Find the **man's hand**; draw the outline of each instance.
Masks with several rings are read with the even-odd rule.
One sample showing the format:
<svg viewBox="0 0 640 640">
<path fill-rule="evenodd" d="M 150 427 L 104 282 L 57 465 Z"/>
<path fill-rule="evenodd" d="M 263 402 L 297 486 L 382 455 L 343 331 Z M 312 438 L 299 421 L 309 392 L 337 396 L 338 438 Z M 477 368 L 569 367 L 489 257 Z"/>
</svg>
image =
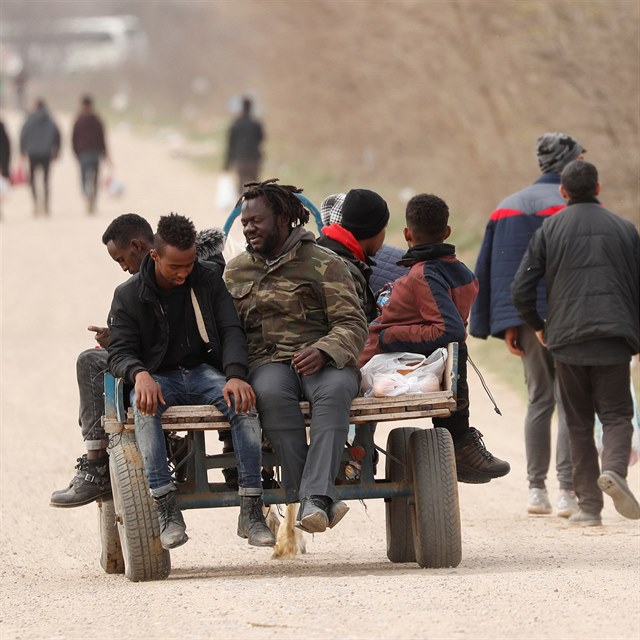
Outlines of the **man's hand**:
<svg viewBox="0 0 640 640">
<path fill-rule="evenodd" d="M 514 355 L 519 356 L 523 356 L 524 352 L 521 347 L 519 343 L 518 336 L 518 327 L 511 327 L 506 329 L 504 339 L 507 347 L 510 352 Z"/>
<path fill-rule="evenodd" d="M 535 334 L 538 340 L 542 346 L 546 348 L 547 346 L 545 339 L 544 330 L 545 329 L 543 329 L 536 331 Z"/>
<path fill-rule="evenodd" d="M 223 396 L 228 407 L 232 407 L 231 395 L 235 400 L 235 409 L 236 413 L 246 413 L 255 408 L 256 402 L 256 398 L 255 393 L 250 384 L 238 378 L 230 378 L 226 383 L 222 390 Z"/>
<path fill-rule="evenodd" d="M 141 414 L 145 416 L 154 416 L 158 408 L 158 403 L 166 405 L 160 386 L 147 371 L 139 371 L 135 377 L 135 397 L 136 406 Z"/>
<path fill-rule="evenodd" d="M 95 338 L 99 345 L 103 348 L 107 348 L 109 340 L 110 334 L 110 329 L 105 327 L 99 327 L 91 325 L 92 326 L 88 326 L 88 330 L 96 333 Z"/>
<path fill-rule="evenodd" d="M 306 347 L 295 354 L 292 360 L 292 368 L 298 373 L 305 376 L 313 375 L 325 367 L 329 361 L 329 357 L 319 349 L 314 347 Z"/>
</svg>

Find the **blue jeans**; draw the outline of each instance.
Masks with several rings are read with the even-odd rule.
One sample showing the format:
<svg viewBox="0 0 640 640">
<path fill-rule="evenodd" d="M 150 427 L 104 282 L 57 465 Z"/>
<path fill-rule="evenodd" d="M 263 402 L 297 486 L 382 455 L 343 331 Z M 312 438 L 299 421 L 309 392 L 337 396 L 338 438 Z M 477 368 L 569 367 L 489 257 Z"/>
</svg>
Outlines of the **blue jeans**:
<svg viewBox="0 0 640 640">
<path fill-rule="evenodd" d="M 155 416 L 142 416 L 135 405 L 135 389 L 131 393 L 131 404 L 134 409 L 135 430 L 137 443 L 140 450 L 151 495 L 155 497 L 160 497 L 175 489 L 168 468 L 165 440 L 161 423 L 161 416 L 168 407 L 174 405 L 198 405 L 209 404 L 214 405 L 229 419 L 238 468 L 240 495 L 262 495 L 261 470 L 261 429 L 257 416 L 246 414 L 237 414 L 234 409 L 227 406 L 222 394 L 222 390 L 226 382 L 225 377 L 210 365 L 203 364 L 191 369 L 180 368 L 153 374 L 162 391 L 166 405 L 159 405 Z"/>
<path fill-rule="evenodd" d="M 79 354 L 76 365 L 77 369 L 77 379 L 80 399 L 79 412 L 79 422 L 87 450 L 95 450 L 106 449 L 108 444 L 108 437 L 105 433 L 101 423 L 101 418 L 104 412 L 104 375 L 107 370 L 107 349 L 92 348 L 84 351 Z"/>
<path fill-rule="evenodd" d="M 79 155 L 79 159 L 81 174 L 81 185 L 84 196 L 89 200 L 95 199 L 98 187 L 98 176 L 100 160 L 100 153 L 96 151 L 83 152 Z"/>
</svg>

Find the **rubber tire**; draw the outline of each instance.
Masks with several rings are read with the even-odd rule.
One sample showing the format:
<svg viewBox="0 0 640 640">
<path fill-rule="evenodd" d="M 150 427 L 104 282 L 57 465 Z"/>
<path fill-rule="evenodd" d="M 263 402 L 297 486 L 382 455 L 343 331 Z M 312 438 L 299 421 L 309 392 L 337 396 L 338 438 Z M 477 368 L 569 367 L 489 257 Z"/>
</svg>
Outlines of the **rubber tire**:
<svg viewBox="0 0 640 640">
<path fill-rule="evenodd" d="M 412 509 L 412 497 L 400 497 L 391 499 L 385 502 L 387 550 L 387 556 L 390 561 L 396 563 L 416 562 L 411 515 Z M 391 482 L 401 482 L 409 479 L 408 465 L 408 457 L 409 439 L 412 433 L 420 429 L 414 427 L 393 428 L 388 435 L 386 449 L 387 453 L 385 465 L 385 478 Z"/>
<path fill-rule="evenodd" d="M 133 433 L 122 432 L 117 443 L 109 453 L 113 496 L 116 513 L 118 532 L 125 564 L 125 576 L 133 582 L 165 579 L 169 576 L 171 568 L 170 553 L 161 546 L 159 521 L 154 501 L 149 494 L 144 474 L 142 459 Z"/>
<path fill-rule="evenodd" d="M 98 523 L 100 535 L 101 546 L 100 565 L 107 574 L 123 574 L 125 571 L 125 565 L 116 520 L 116 514 L 113 499 L 100 499 L 97 501 L 98 513 Z"/>
<path fill-rule="evenodd" d="M 461 562 L 462 552 L 460 510 L 454 448 L 450 433 L 444 428 L 430 428 L 412 433 L 409 440 L 409 468 L 414 489 L 414 507 L 412 511 L 412 520 L 416 561 L 421 567 L 430 568 L 456 567 Z"/>
</svg>

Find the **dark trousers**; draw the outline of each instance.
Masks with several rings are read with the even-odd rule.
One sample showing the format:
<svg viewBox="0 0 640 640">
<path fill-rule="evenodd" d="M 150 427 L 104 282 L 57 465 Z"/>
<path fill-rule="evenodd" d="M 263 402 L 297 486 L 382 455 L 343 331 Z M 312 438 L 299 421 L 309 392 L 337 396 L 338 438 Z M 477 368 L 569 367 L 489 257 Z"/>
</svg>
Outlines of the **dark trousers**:
<svg viewBox="0 0 640 640">
<path fill-rule="evenodd" d="M 630 389 L 630 364 L 595 366 L 574 365 L 556 362 L 556 373 L 569 431 L 573 466 L 573 481 L 580 508 L 587 513 L 600 513 L 603 506 L 603 495 L 596 482 L 600 473 L 597 449 L 594 438 L 594 412 L 598 415 L 603 427 L 602 470 L 613 471 L 626 479 L 631 448 L 633 405 Z"/>
<path fill-rule="evenodd" d="M 30 183 L 34 204 L 38 205 L 39 199 L 38 194 L 38 190 L 36 187 L 36 174 L 42 171 L 43 176 L 42 181 L 43 185 L 44 207 L 44 212 L 49 214 L 49 179 L 50 157 L 29 156 L 30 172 Z"/>
<path fill-rule="evenodd" d="M 433 426 L 439 428 L 445 428 L 450 431 L 453 441 L 458 440 L 468 432 L 469 428 L 469 391 L 467 377 L 467 346 L 465 342 L 459 343 L 458 364 L 458 376 L 457 383 L 458 387 L 457 396 L 457 403 L 458 409 L 450 417 L 444 418 L 432 418 Z"/>
</svg>

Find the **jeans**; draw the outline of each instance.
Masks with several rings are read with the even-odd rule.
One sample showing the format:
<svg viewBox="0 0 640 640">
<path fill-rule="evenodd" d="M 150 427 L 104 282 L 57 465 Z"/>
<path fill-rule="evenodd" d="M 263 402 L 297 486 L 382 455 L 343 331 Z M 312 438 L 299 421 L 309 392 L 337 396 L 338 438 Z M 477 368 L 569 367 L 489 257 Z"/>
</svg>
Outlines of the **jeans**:
<svg viewBox="0 0 640 640">
<path fill-rule="evenodd" d="M 94 450 L 106 449 L 108 444 L 108 438 L 101 424 L 101 417 L 104 412 L 104 375 L 107 370 L 107 349 L 92 348 L 84 351 L 79 354 L 76 365 L 77 373 L 77 380 L 80 399 L 79 410 L 79 422 L 87 451 Z"/>
<path fill-rule="evenodd" d="M 81 174 L 81 187 L 84 195 L 88 200 L 92 201 L 96 198 L 97 191 L 98 175 L 100 159 L 100 153 L 92 151 L 90 152 L 84 152 L 79 155 L 79 159 Z"/>
<path fill-rule="evenodd" d="M 558 409 L 558 430 L 556 446 L 556 471 L 560 489 L 573 490 L 571 450 L 565 415 L 557 384 L 553 359 L 549 351 L 541 345 L 532 329 L 526 326 L 521 326 L 518 331 L 518 338 L 521 346 L 525 353 L 522 359 L 528 391 L 528 404 L 525 422 L 525 445 L 527 464 L 527 476 L 530 488 L 539 488 L 544 489 L 551 458 L 551 424 L 554 407 Z"/>
<path fill-rule="evenodd" d="M 168 466 L 165 440 L 160 417 L 168 407 L 174 405 L 215 405 L 227 418 L 230 423 L 238 470 L 240 495 L 262 495 L 261 468 L 261 437 L 260 424 L 257 417 L 249 414 L 237 414 L 234 409 L 227 406 L 222 393 L 226 380 L 224 376 L 210 365 L 203 364 L 190 369 L 182 368 L 155 373 L 153 377 L 160 386 L 166 405 L 159 405 L 155 416 L 142 416 L 135 405 L 135 388 L 131 393 L 130 397 L 134 412 L 135 431 L 137 443 L 141 453 L 150 493 L 154 497 L 161 497 L 174 489 Z"/>
<path fill-rule="evenodd" d="M 587 513 L 600 513 L 603 506 L 602 492 L 596 483 L 600 473 L 597 450 L 594 438 L 594 412 L 598 415 L 603 426 L 602 470 L 613 471 L 626 479 L 633 431 L 632 420 L 634 408 L 629 384 L 630 372 L 629 363 L 617 365 L 597 366 L 571 365 L 556 361 L 556 368 L 560 391 L 565 408 L 573 461 L 573 481 L 580 508 Z"/>
<path fill-rule="evenodd" d="M 282 478 L 288 504 L 313 495 L 323 495 L 335 499 L 335 483 L 348 435 L 351 403 L 358 393 L 359 383 L 357 371 L 351 368 L 337 369 L 329 365 L 314 375 L 302 376 L 295 372 L 288 363 L 268 363 L 257 368 L 251 375 L 250 380 L 257 396 L 261 422 L 264 430 L 279 457 L 282 464 Z M 307 439 L 304 418 L 299 406 L 301 399 L 307 399 L 312 407 L 312 415 L 309 445 Z"/>
</svg>

